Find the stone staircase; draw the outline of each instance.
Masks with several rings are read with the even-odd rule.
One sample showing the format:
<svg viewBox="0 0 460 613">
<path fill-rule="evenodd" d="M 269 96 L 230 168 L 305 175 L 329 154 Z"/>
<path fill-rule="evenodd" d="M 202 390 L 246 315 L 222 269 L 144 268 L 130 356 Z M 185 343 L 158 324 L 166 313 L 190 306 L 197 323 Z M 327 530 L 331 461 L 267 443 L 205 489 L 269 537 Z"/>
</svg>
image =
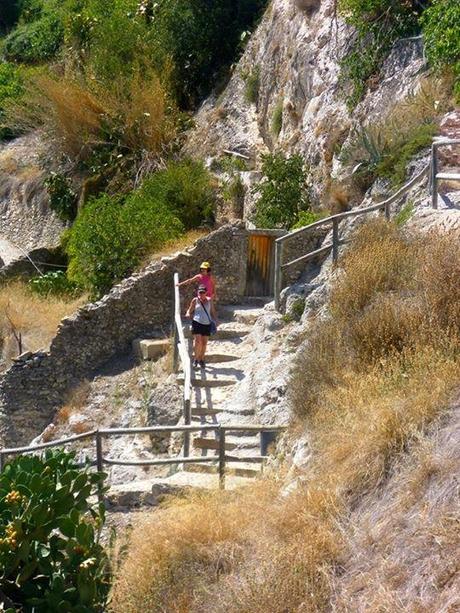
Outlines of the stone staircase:
<svg viewBox="0 0 460 613">
<path fill-rule="evenodd" d="M 195 368 L 192 375 L 192 425 L 231 424 L 251 424 L 253 420 L 254 410 L 250 408 L 232 410 L 232 396 L 235 392 L 235 385 L 245 377 L 244 372 L 240 366 L 241 360 L 251 352 L 252 346 L 244 342 L 253 325 L 262 311 L 265 302 L 262 298 L 259 302 L 248 304 L 219 306 L 218 312 L 220 325 L 217 333 L 209 339 L 205 369 Z M 184 471 L 199 473 L 217 473 L 217 467 L 219 443 L 218 434 L 206 431 L 193 437 L 191 442 L 195 454 L 198 449 L 202 456 L 212 456 L 216 458 L 215 464 L 184 464 Z M 227 433 L 225 445 L 226 450 L 231 457 L 256 456 L 260 454 L 260 436 L 240 431 Z M 228 460 L 226 464 L 226 475 L 246 478 L 257 476 L 261 471 L 261 465 L 257 463 Z M 184 384 L 183 374 L 179 373 L 177 379 L 178 384 Z"/>
<path fill-rule="evenodd" d="M 205 369 L 198 368 L 193 370 L 192 409 L 192 425 L 234 424 L 251 426 L 255 420 L 253 408 L 241 408 L 241 403 L 232 403 L 233 396 L 238 394 L 237 383 L 246 377 L 240 364 L 253 350 L 253 343 L 246 338 L 267 300 L 262 299 L 249 304 L 230 306 L 218 306 L 219 330 L 209 341 Z M 219 440 L 213 432 L 203 431 L 191 438 L 191 455 L 215 457 L 216 461 L 212 464 L 191 463 L 182 465 L 180 469 L 164 477 L 156 477 L 112 486 L 106 496 L 106 502 L 112 511 L 131 510 L 137 507 L 154 506 L 169 494 L 179 495 L 190 488 L 213 489 L 218 487 L 218 456 Z M 226 438 L 227 457 L 256 456 L 260 455 L 260 437 L 252 432 L 241 430 L 228 432 Z M 227 460 L 225 489 L 232 489 L 246 485 L 263 470 L 261 464 L 248 462 Z M 177 383 L 183 385 L 183 373 L 178 372 Z M 185 333 L 189 336 L 188 328 Z"/>
</svg>

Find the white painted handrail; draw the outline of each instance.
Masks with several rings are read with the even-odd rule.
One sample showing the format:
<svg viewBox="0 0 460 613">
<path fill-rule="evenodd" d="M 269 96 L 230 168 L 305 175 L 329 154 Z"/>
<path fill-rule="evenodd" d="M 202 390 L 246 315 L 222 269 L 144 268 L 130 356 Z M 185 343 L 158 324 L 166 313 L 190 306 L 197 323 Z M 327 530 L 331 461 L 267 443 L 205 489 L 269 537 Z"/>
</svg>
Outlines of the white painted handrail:
<svg viewBox="0 0 460 613">
<path fill-rule="evenodd" d="M 174 289 L 174 370 L 177 371 L 179 357 L 184 374 L 183 403 L 183 410 L 184 424 L 187 426 L 191 424 L 191 393 L 192 385 L 191 362 L 183 329 L 182 319 L 180 309 L 179 276 L 177 272 L 173 276 Z M 190 452 L 190 432 L 184 432 L 184 456 L 187 457 Z"/>
</svg>

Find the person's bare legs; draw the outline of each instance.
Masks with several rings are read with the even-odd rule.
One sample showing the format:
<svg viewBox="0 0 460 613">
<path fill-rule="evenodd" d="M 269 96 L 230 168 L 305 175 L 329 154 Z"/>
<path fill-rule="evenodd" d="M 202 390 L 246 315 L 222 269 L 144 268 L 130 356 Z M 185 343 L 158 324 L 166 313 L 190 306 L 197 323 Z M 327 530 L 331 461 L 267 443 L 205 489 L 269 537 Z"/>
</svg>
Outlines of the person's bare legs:
<svg viewBox="0 0 460 613">
<path fill-rule="evenodd" d="M 199 357 L 201 356 L 201 335 L 195 334 L 194 337 L 194 360 L 199 361 L 203 358 Z"/>
<path fill-rule="evenodd" d="M 201 345 L 202 351 L 202 355 L 201 360 L 204 361 L 209 337 L 207 336 L 202 336 L 202 347 Z"/>
</svg>

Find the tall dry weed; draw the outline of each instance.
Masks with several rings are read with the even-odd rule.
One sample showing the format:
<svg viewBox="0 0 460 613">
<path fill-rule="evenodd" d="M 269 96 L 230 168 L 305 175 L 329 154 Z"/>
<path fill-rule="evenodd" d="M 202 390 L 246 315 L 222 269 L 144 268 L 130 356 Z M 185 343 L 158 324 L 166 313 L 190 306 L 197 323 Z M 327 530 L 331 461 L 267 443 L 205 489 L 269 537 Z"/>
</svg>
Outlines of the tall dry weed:
<svg viewBox="0 0 460 613">
<path fill-rule="evenodd" d="M 308 431 L 311 459 L 294 492 L 279 491 L 279 485 L 265 483 L 233 493 L 219 493 L 171 506 L 135 530 L 130 552 L 114 585 L 113 612 L 142 610 L 220 613 L 261 613 L 312 612 L 329 610 L 339 585 L 342 565 L 351 558 L 351 540 L 356 527 L 348 522 L 353 512 L 384 488 L 413 444 L 424 441 L 431 424 L 445 413 L 460 378 L 460 331 L 456 322 L 458 291 L 455 283 L 460 257 L 449 238 L 433 235 L 424 238 L 403 236 L 395 227 L 378 222 L 360 229 L 354 244 L 342 263 L 342 272 L 333 288 L 330 319 L 319 324 L 299 353 L 290 386 L 292 403 L 296 414 L 296 428 Z M 404 584 L 404 570 L 378 567 L 394 581 L 367 591 L 369 610 L 390 611 L 398 598 L 397 586 Z M 411 491 L 422 487 L 420 480 L 429 479 L 435 469 L 427 461 L 414 477 Z M 341 610 L 347 610 L 346 594 L 340 601 Z M 352 587 L 359 594 L 359 577 Z M 437 603 L 444 600 L 438 591 Z"/>
<path fill-rule="evenodd" d="M 61 320 L 74 312 L 87 301 L 86 295 L 72 299 L 49 296 L 45 298 L 32 293 L 24 282 L 16 281 L 7 284 L 0 288 L 0 329 L 3 340 L 3 360 L 4 366 L 8 365 L 13 357 L 17 356 L 20 350 L 18 339 L 19 334 L 22 340 L 22 351 L 35 351 L 47 347 L 54 336 Z"/>
<path fill-rule="evenodd" d="M 105 148 L 117 150 L 117 154 L 122 156 L 123 152 L 137 155 L 143 151 L 158 156 L 175 135 L 175 111 L 159 78 L 155 73 L 142 76 L 136 71 L 128 82 L 121 78 L 109 88 L 89 78 L 72 79 L 67 77 L 58 79 L 48 74 L 37 74 L 27 82 L 25 95 L 19 100 L 11 102 L 5 110 L 8 124 L 21 132 L 41 127 L 64 153 L 79 161 L 85 161 L 94 150 Z"/>
</svg>

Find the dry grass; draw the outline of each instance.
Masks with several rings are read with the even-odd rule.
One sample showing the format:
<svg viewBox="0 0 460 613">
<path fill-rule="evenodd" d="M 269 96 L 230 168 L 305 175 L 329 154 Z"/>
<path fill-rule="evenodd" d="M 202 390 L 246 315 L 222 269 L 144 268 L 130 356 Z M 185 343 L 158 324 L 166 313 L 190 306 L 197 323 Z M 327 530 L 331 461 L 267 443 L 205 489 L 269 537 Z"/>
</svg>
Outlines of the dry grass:
<svg viewBox="0 0 460 613">
<path fill-rule="evenodd" d="M 63 152 L 78 160 L 86 160 L 94 149 L 105 147 L 112 148 L 116 142 L 126 150 L 132 153 L 142 151 L 160 155 L 164 147 L 174 136 L 174 112 L 160 79 L 153 73 L 143 79 L 136 72 L 128 83 L 123 80 L 113 83 L 110 91 L 91 79 L 78 81 L 65 78 L 55 78 L 46 74 L 34 75 L 28 82 L 25 96 L 19 101 L 12 102 L 6 109 L 7 123 L 17 129 L 27 131 L 41 126 Z"/>
<path fill-rule="evenodd" d="M 16 281 L 3 286 L 0 290 L 0 328 L 3 341 L 3 361 L 6 366 L 13 357 L 17 356 L 19 352 L 18 336 L 22 337 L 22 350 L 36 351 L 47 347 L 54 336 L 61 320 L 74 312 L 88 300 L 85 296 L 74 299 L 66 299 L 49 296 L 45 298 L 32 293 L 24 282 Z"/>
<path fill-rule="evenodd" d="M 458 564 L 454 564 L 457 538 L 453 533 L 457 519 L 447 504 L 427 528 L 417 496 L 429 485 L 436 491 L 436 478 L 448 475 L 452 483 L 451 464 L 432 457 L 428 441 L 433 423 L 441 423 L 460 379 L 459 304 L 460 252 L 448 237 L 408 238 L 392 226 L 378 222 L 360 229 L 353 247 L 342 261 L 343 271 L 333 289 L 330 321 L 320 325 L 299 353 L 290 388 L 296 416 L 296 431 L 308 431 L 311 459 L 294 493 L 286 494 L 277 483 L 264 482 L 253 488 L 175 502 L 134 530 L 132 544 L 114 587 L 113 612 L 154 611 L 226 613 L 281 613 L 335 610 L 385 611 L 440 610 L 453 600 L 452 582 L 458 575 Z M 408 548 L 398 568 L 396 511 L 403 523 L 408 508 L 417 508 L 419 530 L 437 544 L 440 559 L 446 551 L 447 562 L 430 567 L 430 552 L 425 552 L 422 577 L 426 585 L 436 578 L 435 608 L 423 608 L 425 602 L 411 586 L 411 558 Z M 409 451 L 413 454 L 395 495 L 390 486 L 406 463 Z M 382 518 L 373 543 L 365 526 L 372 527 L 376 513 Z M 400 594 L 404 592 L 407 605 L 420 602 L 420 609 L 401 608 Z M 390 540 L 395 552 L 390 562 L 385 558 Z M 416 536 L 417 551 L 422 551 L 423 539 Z M 362 553 L 355 565 L 354 550 L 360 548 Z M 375 566 L 365 565 L 370 555 Z M 386 497 L 384 506 L 379 504 L 380 496 Z M 373 516 L 365 514 L 372 504 Z M 383 312 L 382 322 L 375 316 Z"/>
</svg>

